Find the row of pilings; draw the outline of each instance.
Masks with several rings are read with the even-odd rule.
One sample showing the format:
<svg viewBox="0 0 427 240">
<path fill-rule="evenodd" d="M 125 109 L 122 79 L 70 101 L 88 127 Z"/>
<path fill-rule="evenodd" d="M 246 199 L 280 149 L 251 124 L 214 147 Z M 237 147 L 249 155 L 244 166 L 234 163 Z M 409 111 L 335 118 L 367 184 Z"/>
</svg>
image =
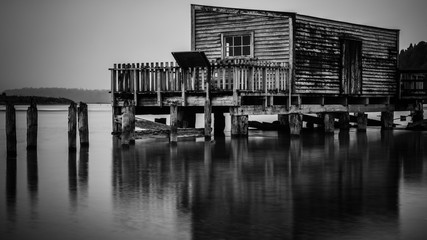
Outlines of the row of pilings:
<svg viewBox="0 0 427 240">
<path fill-rule="evenodd" d="M 88 114 L 88 108 L 86 103 L 80 102 L 78 105 L 74 102 L 70 104 L 68 111 L 68 146 L 70 150 L 76 150 L 77 146 L 77 129 L 78 127 L 80 141 L 79 142 L 81 147 L 89 147 L 89 137 Z M 6 135 L 7 157 L 16 157 L 17 153 L 16 122 L 16 112 L 14 104 L 6 103 Z M 33 100 L 27 110 L 27 150 L 37 150 L 38 123 L 38 111 L 36 103 Z"/>
</svg>

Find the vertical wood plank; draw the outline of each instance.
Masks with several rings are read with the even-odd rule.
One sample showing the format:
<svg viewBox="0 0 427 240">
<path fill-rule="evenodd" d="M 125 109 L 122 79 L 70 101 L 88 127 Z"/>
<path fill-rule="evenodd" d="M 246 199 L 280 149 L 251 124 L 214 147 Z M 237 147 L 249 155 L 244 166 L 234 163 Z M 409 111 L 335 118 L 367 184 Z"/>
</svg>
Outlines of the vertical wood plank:
<svg viewBox="0 0 427 240">
<path fill-rule="evenodd" d="M 72 102 L 69 107 L 68 110 L 68 148 L 72 150 L 74 150 L 76 149 L 76 145 L 77 125 L 77 104 L 74 102 Z M 114 106 L 113 109 L 113 130 L 114 128 L 114 120 L 115 116 L 114 111 Z"/>
<path fill-rule="evenodd" d="M 38 121 L 38 115 L 36 103 L 32 100 L 30 105 L 27 110 L 27 149 L 37 149 L 37 141 Z"/>
<path fill-rule="evenodd" d="M 177 133 L 178 127 L 178 106 L 175 104 L 171 104 L 170 107 L 170 128 L 171 126 L 170 135 L 170 141 L 172 144 L 176 144 L 178 139 Z"/>
<path fill-rule="evenodd" d="M 8 158 L 12 157 L 16 157 L 17 153 L 17 149 L 16 128 L 16 112 L 13 104 L 7 102 L 6 107 L 6 135 L 7 143 L 6 141 L 7 149 L 7 156 Z"/>
<path fill-rule="evenodd" d="M 78 124 L 80 139 L 80 145 L 81 147 L 85 147 L 89 146 L 89 134 L 88 117 L 88 113 L 87 104 L 82 102 L 80 102 L 78 109 Z"/>
</svg>

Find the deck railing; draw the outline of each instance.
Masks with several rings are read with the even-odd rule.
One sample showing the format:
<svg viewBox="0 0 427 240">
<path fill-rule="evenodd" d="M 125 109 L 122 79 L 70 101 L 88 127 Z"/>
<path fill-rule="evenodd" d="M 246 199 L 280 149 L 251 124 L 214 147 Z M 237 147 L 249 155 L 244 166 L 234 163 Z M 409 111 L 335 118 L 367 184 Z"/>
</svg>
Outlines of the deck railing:
<svg viewBox="0 0 427 240">
<path fill-rule="evenodd" d="M 198 67 L 186 69 L 181 68 L 174 62 L 154 63 L 116 64 L 110 69 L 111 73 L 111 87 L 112 93 L 117 92 L 127 92 L 136 93 L 188 91 L 205 91 L 206 86 L 205 84 L 208 79 L 208 69 L 205 67 Z M 288 92 L 291 85 L 289 64 L 241 60 L 225 60 L 211 62 L 211 72 L 210 91 L 261 91 L 266 92 L 271 91 L 284 92 Z"/>
<path fill-rule="evenodd" d="M 400 70 L 400 74 L 399 83 L 400 88 L 399 97 L 402 98 L 408 97 L 415 98 L 419 97 L 422 98 L 426 98 L 427 96 L 427 70 Z"/>
</svg>

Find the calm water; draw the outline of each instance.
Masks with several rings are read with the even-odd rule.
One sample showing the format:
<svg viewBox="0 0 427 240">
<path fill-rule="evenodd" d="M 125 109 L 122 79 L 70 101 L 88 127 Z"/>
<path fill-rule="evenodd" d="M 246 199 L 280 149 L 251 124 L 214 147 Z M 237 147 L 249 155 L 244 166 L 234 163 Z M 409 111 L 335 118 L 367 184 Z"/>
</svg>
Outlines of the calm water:
<svg viewBox="0 0 427 240">
<path fill-rule="evenodd" d="M 135 146 L 124 150 L 111 138 L 111 115 L 108 106 L 90 106 L 89 119 L 90 131 L 90 149 L 78 149 L 76 153 L 69 153 L 67 147 L 67 113 L 64 107 L 40 107 L 39 120 L 39 144 L 37 152 L 26 152 L 25 111 L 17 111 L 18 159 L 6 159 L 4 112 L 0 112 L 0 239 L 270 239 L 425 239 L 427 232 L 427 132 L 413 132 L 401 130 L 381 132 L 378 128 L 369 128 L 367 133 L 356 133 L 353 129 L 348 135 L 337 132 L 331 137 L 319 133 L 304 133 L 299 140 L 272 132 L 251 131 L 249 139 L 216 139 L 211 142 L 179 142 L 177 148 L 164 141 L 137 141 Z"/>
</svg>

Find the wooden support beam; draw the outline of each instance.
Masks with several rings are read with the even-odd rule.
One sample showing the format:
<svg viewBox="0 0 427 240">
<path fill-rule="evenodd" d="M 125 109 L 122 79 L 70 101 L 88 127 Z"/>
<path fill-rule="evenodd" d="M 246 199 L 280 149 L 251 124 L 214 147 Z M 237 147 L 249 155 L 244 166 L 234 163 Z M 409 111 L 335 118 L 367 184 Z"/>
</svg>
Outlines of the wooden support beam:
<svg viewBox="0 0 427 240">
<path fill-rule="evenodd" d="M 393 129 L 393 124 L 394 112 L 392 111 L 382 111 L 381 114 L 381 129 L 385 130 L 392 129 Z"/>
<path fill-rule="evenodd" d="M 126 101 L 123 109 L 122 120 L 121 140 L 121 145 L 124 146 L 129 146 L 130 141 L 132 133 L 132 115 L 130 110 L 130 106 L 128 102 Z"/>
<path fill-rule="evenodd" d="M 286 114 L 278 114 L 278 120 L 280 127 L 279 129 L 282 130 L 289 130 L 289 116 Z"/>
<path fill-rule="evenodd" d="M 293 113 L 289 114 L 289 121 L 290 135 L 297 136 L 299 136 L 301 131 L 302 125 L 302 114 L 296 113 Z"/>
<path fill-rule="evenodd" d="M 68 148 L 71 150 L 75 150 L 76 148 L 77 125 L 77 104 L 73 102 L 72 102 L 69 107 L 68 110 Z M 114 112 L 113 114 L 113 119 L 114 117 Z M 113 109 L 114 111 L 114 106 Z"/>
<path fill-rule="evenodd" d="M 339 126 L 341 131 L 349 131 L 350 127 L 351 127 L 350 122 L 350 116 L 349 112 L 342 112 L 344 113 L 339 113 Z"/>
<path fill-rule="evenodd" d="M 82 102 L 80 102 L 78 109 L 78 124 L 80 140 L 80 146 L 83 147 L 88 147 L 89 145 L 89 136 L 88 117 L 88 113 L 87 104 Z"/>
<path fill-rule="evenodd" d="M 335 127 L 334 129 L 335 118 L 333 113 L 325 113 L 323 114 L 324 124 L 324 129 L 325 133 L 334 133 Z"/>
<path fill-rule="evenodd" d="M 231 136 L 237 137 L 242 136 L 247 136 L 248 134 L 248 116 L 246 115 L 233 115 L 232 113 L 231 118 Z"/>
<path fill-rule="evenodd" d="M 170 107 L 170 128 L 171 126 L 170 135 L 170 141 L 172 144 L 176 144 L 178 139 L 177 139 L 178 121 L 178 106 L 175 104 L 171 104 Z"/>
<path fill-rule="evenodd" d="M 205 132 L 204 130 L 205 139 L 207 140 L 211 138 L 211 134 L 212 130 L 211 124 L 212 120 L 211 121 L 212 114 L 212 110 L 211 101 L 208 99 L 206 99 L 204 109 L 204 117 L 205 121 L 204 122 L 204 126 Z"/>
<path fill-rule="evenodd" d="M 16 128 L 16 112 L 13 104 L 7 103 L 6 106 L 6 135 L 7 143 L 6 141 L 7 149 L 7 158 L 12 158 L 17 156 L 17 149 Z"/>
<path fill-rule="evenodd" d="M 363 112 L 358 112 L 357 114 L 356 112 L 357 122 L 357 131 L 360 132 L 365 132 L 367 128 L 368 118 L 367 114 L 366 114 Z"/>
<path fill-rule="evenodd" d="M 38 123 L 38 113 L 36 103 L 32 100 L 30 105 L 27 110 L 27 149 L 37 149 L 37 143 Z"/>
<path fill-rule="evenodd" d="M 225 122 L 225 117 L 223 113 L 221 112 L 214 112 L 214 135 L 217 136 L 224 136 Z"/>
</svg>

